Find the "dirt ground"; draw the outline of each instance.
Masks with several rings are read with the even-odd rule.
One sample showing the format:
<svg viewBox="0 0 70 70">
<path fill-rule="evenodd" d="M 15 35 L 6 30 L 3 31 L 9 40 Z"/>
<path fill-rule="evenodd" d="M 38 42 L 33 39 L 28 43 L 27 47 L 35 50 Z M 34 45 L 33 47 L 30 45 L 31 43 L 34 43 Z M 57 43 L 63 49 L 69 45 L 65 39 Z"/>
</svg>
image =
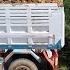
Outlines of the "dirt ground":
<svg viewBox="0 0 70 70">
<path fill-rule="evenodd" d="M 2 65 L 0 63 L 0 70 L 2 70 Z"/>
</svg>

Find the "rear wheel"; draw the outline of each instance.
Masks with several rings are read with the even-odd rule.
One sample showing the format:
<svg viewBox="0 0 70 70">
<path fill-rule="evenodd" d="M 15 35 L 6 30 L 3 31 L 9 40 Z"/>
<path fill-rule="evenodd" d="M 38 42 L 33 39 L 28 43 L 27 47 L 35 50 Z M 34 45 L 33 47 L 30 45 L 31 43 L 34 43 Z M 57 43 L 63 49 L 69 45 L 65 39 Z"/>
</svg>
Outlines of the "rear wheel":
<svg viewBox="0 0 70 70">
<path fill-rule="evenodd" d="M 9 70 L 38 70 L 37 66 L 34 64 L 36 63 L 34 63 L 30 60 L 26 59 L 22 58 L 24 59 L 18 59 L 11 63 L 8 69 Z"/>
</svg>

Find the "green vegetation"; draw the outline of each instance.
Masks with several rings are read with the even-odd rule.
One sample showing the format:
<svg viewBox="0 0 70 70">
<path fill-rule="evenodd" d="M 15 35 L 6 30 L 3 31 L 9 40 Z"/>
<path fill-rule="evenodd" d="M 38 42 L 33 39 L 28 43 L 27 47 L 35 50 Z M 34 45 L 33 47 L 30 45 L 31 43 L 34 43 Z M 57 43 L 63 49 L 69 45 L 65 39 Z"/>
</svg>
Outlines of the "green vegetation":
<svg viewBox="0 0 70 70">
<path fill-rule="evenodd" d="M 66 31 L 65 35 L 66 33 L 66 38 L 69 38 L 70 40 L 70 0 L 64 0 L 65 13 L 65 17 L 66 21 L 65 19 L 66 24 L 65 28 L 66 26 L 65 33 Z"/>
<path fill-rule="evenodd" d="M 60 57 L 59 55 L 59 63 L 60 69 L 58 70 L 70 70 L 70 0 L 64 0 L 65 14 L 65 47 L 60 50 L 59 53 Z"/>
<path fill-rule="evenodd" d="M 68 70 L 68 67 L 66 66 L 62 66 L 64 65 L 60 66 L 59 70 Z"/>
</svg>

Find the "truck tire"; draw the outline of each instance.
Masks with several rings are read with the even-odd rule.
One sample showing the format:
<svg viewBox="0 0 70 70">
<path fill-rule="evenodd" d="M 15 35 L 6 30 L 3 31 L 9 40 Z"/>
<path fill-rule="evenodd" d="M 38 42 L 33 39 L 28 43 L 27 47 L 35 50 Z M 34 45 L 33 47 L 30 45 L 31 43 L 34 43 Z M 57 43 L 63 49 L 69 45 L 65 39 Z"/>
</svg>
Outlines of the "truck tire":
<svg viewBox="0 0 70 70">
<path fill-rule="evenodd" d="M 9 67 L 8 70 L 38 70 L 37 66 L 34 64 L 36 63 L 34 63 L 30 60 L 23 58 L 19 59 L 18 59 L 12 62 Z"/>
</svg>

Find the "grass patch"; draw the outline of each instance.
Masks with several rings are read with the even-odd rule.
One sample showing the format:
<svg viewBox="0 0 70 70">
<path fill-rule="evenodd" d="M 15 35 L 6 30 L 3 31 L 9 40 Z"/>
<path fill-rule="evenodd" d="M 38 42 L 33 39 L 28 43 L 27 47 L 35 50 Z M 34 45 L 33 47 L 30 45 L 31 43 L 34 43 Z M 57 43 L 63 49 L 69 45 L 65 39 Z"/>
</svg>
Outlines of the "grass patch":
<svg viewBox="0 0 70 70">
<path fill-rule="evenodd" d="M 68 70 L 68 67 L 64 65 L 62 66 L 60 66 L 59 70 Z"/>
</svg>

